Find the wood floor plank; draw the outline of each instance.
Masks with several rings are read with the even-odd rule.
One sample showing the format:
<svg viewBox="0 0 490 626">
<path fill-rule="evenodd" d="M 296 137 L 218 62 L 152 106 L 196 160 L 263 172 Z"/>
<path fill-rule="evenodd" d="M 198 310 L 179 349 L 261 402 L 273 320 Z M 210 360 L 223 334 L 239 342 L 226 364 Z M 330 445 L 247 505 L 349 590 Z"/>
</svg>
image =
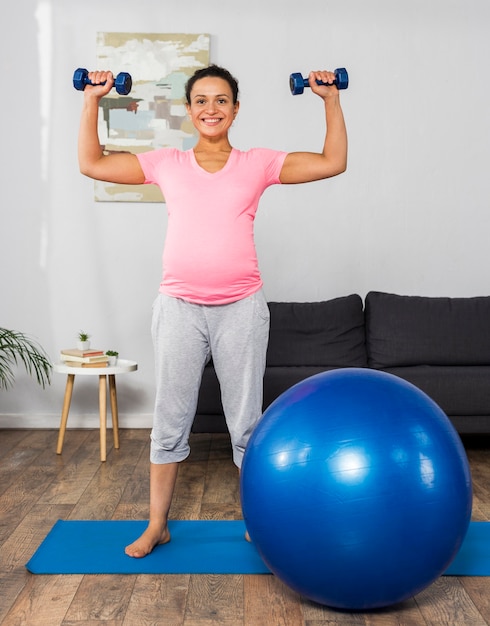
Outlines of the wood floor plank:
<svg viewBox="0 0 490 626">
<path fill-rule="evenodd" d="M 17 448 L 22 440 L 29 434 L 30 434 L 30 430 L 24 429 L 4 429 L 0 430 L 1 443 L 0 448 L 0 463 L 2 463 L 6 455 L 13 449 Z"/>
<path fill-rule="evenodd" d="M 206 520 L 241 520 L 243 516 L 240 503 L 236 502 L 237 503 L 213 504 L 203 503 L 200 508 L 199 519 Z"/>
<path fill-rule="evenodd" d="M 239 476 L 237 468 L 230 462 L 225 462 L 218 460 L 212 460 L 208 463 L 206 484 L 202 500 L 204 504 L 236 504 L 240 502 L 239 485 Z"/>
<path fill-rule="evenodd" d="M 59 470 L 54 466 L 44 466 L 40 472 L 40 467 L 35 465 L 29 465 L 26 469 L 19 477 L 0 497 L 0 509 L 2 512 L 2 519 L 0 527 L 0 543 L 2 543 L 15 529 L 25 516 L 42 496 L 45 490 L 57 476 Z"/>
<path fill-rule="evenodd" d="M 111 519 L 116 520 L 148 520 L 149 514 L 149 507 L 148 503 L 143 505 L 139 504 L 123 504 L 119 503 L 115 509 L 113 515 Z"/>
<path fill-rule="evenodd" d="M 210 456 L 210 452 L 213 445 L 214 437 L 211 437 L 207 434 L 192 434 L 190 440 L 190 454 L 187 460 L 189 462 L 203 463 L 207 462 Z M 223 435 L 216 435 L 222 439 Z"/>
<path fill-rule="evenodd" d="M 22 442 L 31 432 L 27 430 L 0 430 L 0 494 L 7 488 L 16 477 L 16 473 L 20 471 L 24 471 L 28 463 L 26 456 L 30 451 L 31 457 L 37 452 L 29 449 L 28 446 L 22 446 Z"/>
<path fill-rule="evenodd" d="M 126 438 L 125 430 L 120 432 L 121 446 L 128 450 L 135 450 L 134 454 L 138 456 L 133 460 L 135 461 L 133 470 L 128 476 L 125 487 L 121 495 L 120 502 L 121 505 L 131 504 L 146 505 L 149 507 L 149 472 L 150 468 L 149 455 L 149 439 L 147 431 L 141 432 L 139 438 Z M 126 456 L 126 450 L 122 455 Z M 118 455 L 121 456 L 121 450 Z"/>
<path fill-rule="evenodd" d="M 243 576 L 239 575 L 193 575 L 190 580 L 184 622 L 184 626 L 198 622 L 214 621 L 215 624 L 226 624 L 243 623 Z"/>
<path fill-rule="evenodd" d="M 113 512 L 112 519 L 131 520 L 147 520 L 149 516 L 149 432 L 146 430 L 139 430 L 137 438 L 141 446 L 141 450 L 139 457 L 136 461 L 133 472 L 129 475 L 121 495 L 119 502 Z M 122 430 L 120 434 L 121 442 L 121 446 L 126 446 L 126 441 L 134 438 L 133 431 Z"/>
<path fill-rule="evenodd" d="M 100 464 L 100 458 L 94 451 L 94 431 L 79 431 L 71 437 L 70 444 L 66 446 L 62 456 L 56 459 L 56 464 L 59 470 L 56 478 L 46 489 L 40 498 L 40 502 L 55 504 L 70 504 L 75 505 L 99 468 Z M 69 452 L 72 448 L 73 453 Z"/>
<path fill-rule="evenodd" d="M 98 575 L 84 575 L 66 614 L 65 622 L 84 623 L 95 620 L 103 622 L 112 621 L 116 623 L 122 623 L 128 607 L 136 580 L 136 576 L 128 575 L 120 576 Z"/>
<path fill-rule="evenodd" d="M 490 511 L 489 507 L 490 503 L 490 454 L 481 454 L 482 451 L 469 451 L 469 457 L 472 477 L 473 497 L 472 520 L 484 521 L 490 519 Z"/>
<path fill-rule="evenodd" d="M 476 626 L 485 626 L 486 622 L 465 590 L 461 582 L 457 577 L 447 576 L 442 576 L 427 588 L 417 595 L 415 599 L 428 626 L 442 623 L 454 625 L 465 624 Z"/>
<path fill-rule="evenodd" d="M 19 615 L 24 616 L 26 624 L 37 624 L 38 616 L 37 612 L 38 608 L 37 603 L 31 596 L 43 592 L 45 588 L 44 577 L 34 576 L 26 570 L 25 565 L 34 553 L 56 521 L 66 515 L 70 508 L 65 505 L 47 506 L 37 504 L 28 513 L 2 545 L 0 552 L 0 619 L 4 618 L 7 624 L 13 615 Z M 78 582 L 72 580 L 68 586 L 66 592 L 75 591 L 82 577 L 78 577 Z M 59 610 L 62 618 L 67 610 L 63 599 L 61 608 L 55 606 L 55 612 Z M 56 577 L 61 579 L 60 586 L 65 584 L 61 577 Z M 57 597 L 54 597 L 54 604 L 58 603 Z M 4 602 L 8 597 L 10 602 Z M 46 602 L 52 601 L 47 597 Z"/>
<path fill-rule="evenodd" d="M 319 605 L 313 602 L 303 599 L 302 603 L 305 620 L 305 626 L 313 626 L 321 624 L 330 624 L 354 626 L 358 624 L 365 626 L 419 626 L 425 622 L 418 607 L 413 598 L 401 603 L 398 603 L 395 610 L 389 607 L 365 612 L 353 612 L 335 609 L 328 607 Z"/>
<path fill-rule="evenodd" d="M 190 578 L 190 575 L 143 575 L 137 577 L 122 626 L 154 626 L 158 624 L 166 624 L 174 626 L 182 626 L 184 619 L 184 614 Z"/>
<path fill-rule="evenodd" d="M 270 626 L 274 625 L 281 626 L 296 626 L 304 624 L 303 610 L 299 596 L 287 587 L 273 575 L 249 575 L 244 578 L 244 626 Z"/>
<path fill-rule="evenodd" d="M 180 465 L 176 485 L 175 494 L 170 511 L 170 519 L 200 519 L 200 515 L 202 499 L 205 487 L 206 475 L 206 463 L 189 462 L 185 461 Z"/>
<path fill-rule="evenodd" d="M 17 480 L 19 475 L 25 471 L 29 464 L 39 453 L 39 451 L 30 449 L 13 449 L 15 450 L 10 450 L 5 454 L 0 462 L 0 496 Z"/>
<path fill-rule="evenodd" d="M 212 436 L 210 440 L 210 445 L 208 458 L 214 460 L 224 460 L 228 463 L 232 463 L 232 453 L 231 440 L 229 434 L 225 433 L 220 433 Z"/>
<path fill-rule="evenodd" d="M 63 620 L 60 626 L 100 626 L 101 623 L 104 626 L 121 626 L 121 620 L 106 620 L 102 621 L 96 618 L 94 619 L 79 621 Z M 48 626 L 52 626 L 51 624 Z"/>
<path fill-rule="evenodd" d="M 52 447 L 55 443 L 56 431 L 49 429 L 42 429 L 36 430 L 28 429 L 21 432 L 25 435 L 22 440 L 16 448 L 20 450 L 28 448 L 42 452 L 49 448 L 52 449 Z"/>
<path fill-rule="evenodd" d="M 137 464 L 141 451 L 139 442 L 134 440 L 127 440 L 124 455 L 118 451 L 113 454 L 109 454 L 105 463 L 100 462 L 97 471 L 74 507 L 69 519 L 111 519 L 125 489 L 128 481 L 131 477 Z"/>
<path fill-rule="evenodd" d="M 490 503 L 481 500 L 475 496 L 474 501 L 472 515 L 472 519 L 475 521 L 490 521 Z"/>
<path fill-rule="evenodd" d="M 56 521 L 65 517 L 71 508 L 66 505 L 59 505 L 51 506 L 35 505 L 9 536 L 7 540 L 3 542 L 0 556 L 1 572 L 2 577 L 5 572 L 10 572 L 19 567 L 23 568 L 26 562 L 32 555 L 49 532 Z"/>
<path fill-rule="evenodd" d="M 463 587 L 469 597 L 478 609 L 479 613 L 485 621 L 484 623 L 490 623 L 490 577 L 461 577 L 460 580 Z"/>
<path fill-rule="evenodd" d="M 25 585 L 8 613 L 2 622 L 2 626 L 57 626 L 61 625 L 82 577 L 78 575 L 68 576 L 38 576 L 28 575 Z"/>
<path fill-rule="evenodd" d="M 207 465 L 202 463 L 188 462 L 187 460 L 180 464 L 176 484 L 176 495 L 183 499 L 197 499 L 201 501 L 204 493 L 207 470 Z"/>
<path fill-rule="evenodd" d="M 51 431 L 41 431 L 35 432 L 23 430 L 21 431 L 12 431 L 18 434 L 17 438 L 5 433 L 10 433 L 11 431 L 2 431 L 0 443 L 0 495 L 8 489 L 39 455 L 43 454 L 50 443 L 53 436 Z"/>
<path fill-rule="evenodd" d="M 241 626 L 243 625 L 243 620 L 239 618 L 232 618 L 217 622 L 213 619 L 202 619 L 200 618 L 196 620 L 190 619 L 184 621 L 184 626 Z"/>
</svg>

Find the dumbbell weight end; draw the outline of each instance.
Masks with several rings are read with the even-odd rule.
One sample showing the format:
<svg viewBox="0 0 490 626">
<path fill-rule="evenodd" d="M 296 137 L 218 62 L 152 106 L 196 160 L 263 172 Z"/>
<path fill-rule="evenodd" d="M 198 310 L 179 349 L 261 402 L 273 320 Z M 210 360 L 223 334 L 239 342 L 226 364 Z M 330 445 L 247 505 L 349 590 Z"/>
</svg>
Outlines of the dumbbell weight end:
<svg viewBox="0 0 490 626">
<path fill-rule="evenodd" d="M 129 94 L 132 88 L 132 79 L 130 74 L 125 72 L 121 72 L 116 76 L 114 86 L 118 94 L 123 95 Z M 75 89 L 82 91 L 84 90 L 86 85 L 92 85 L 92 84 L 88 77 L 88 70 L 84 68 L 79 68 L 75 70 L 73 77 L 73 85 Z"/>
<path fill-rule="evenodd" d="M 290 75 L 290 88 L 292 95 L 299 95 L 303 93 L 305 88 L 310 86 L 308 78 L 304 78 L 300 73 L 294 73 Z M 336 85 L 339 90 L 347 89 L 349 82 L 348 74 L 346 68 L 338 68 L 334 71 L 335 79 L 332 85 Z M 319 85 L 327 85 L 329 84 L 318 80 L 315 82 Z"/>
</svg>

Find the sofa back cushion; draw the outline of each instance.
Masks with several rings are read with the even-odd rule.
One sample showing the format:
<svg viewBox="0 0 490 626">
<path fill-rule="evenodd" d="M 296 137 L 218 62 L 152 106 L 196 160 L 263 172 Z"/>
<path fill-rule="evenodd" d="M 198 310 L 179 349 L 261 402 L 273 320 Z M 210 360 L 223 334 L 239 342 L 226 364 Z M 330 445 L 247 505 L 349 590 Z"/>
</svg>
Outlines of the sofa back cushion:
<svg viewBox="0 0 490 626">
<path fill-rule="evenodd" d="M 363 303 L 359 295 L 355 294 L 321 302 L 270 302 L 269 306 L 271 318 L 269 343 L 267 357 L 267 366 L 324 366 L 347 367 L 351 366 L 362 367 L 367 365 L 365 341 Z"/>
<path fill-rule="evenodd" d="M 369 292 L 365 300 L 366 338 L 369 367 L 377 368 L 419 365 L 479 365 L 490 364 L 490 297 L 457 298 L 437 297 L 403 296 L 379 292 Z"/>
</svg>

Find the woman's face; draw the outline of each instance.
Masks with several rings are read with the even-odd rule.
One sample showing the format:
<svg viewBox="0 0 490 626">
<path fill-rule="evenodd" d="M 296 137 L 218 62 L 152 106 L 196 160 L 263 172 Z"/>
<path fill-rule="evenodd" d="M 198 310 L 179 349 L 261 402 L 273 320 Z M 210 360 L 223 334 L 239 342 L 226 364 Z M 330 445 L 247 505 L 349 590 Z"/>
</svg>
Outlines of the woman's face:
<svg viewBox="0 0 490 626">
<path fill-rule="evenodd" d="M 190 98 L 190 104 L 186 104 L 187 110 L 193 124 L 201 135 L 216 138 L 226 135 L 236 116 L 239 107 L 238 103 L 234 104 L 231 88 L 227 81 L 218 77 L 205 77 L 196 81 L 191 91 Z"/>
</svg>

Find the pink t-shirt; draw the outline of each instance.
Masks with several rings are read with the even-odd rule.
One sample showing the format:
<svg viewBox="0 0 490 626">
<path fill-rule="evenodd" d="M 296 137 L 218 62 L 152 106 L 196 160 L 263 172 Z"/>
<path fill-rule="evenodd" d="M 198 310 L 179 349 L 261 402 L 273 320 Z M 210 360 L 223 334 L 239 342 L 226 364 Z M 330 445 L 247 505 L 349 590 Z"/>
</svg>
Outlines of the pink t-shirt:
<svg viewBox="0 0 490 626">
<path fill-rule="evenodd" d="M 224 167 L 216 173 L 209 173 L 198 165 L 193 150 L 181 151 L 171 147 L 137 154 L 147 182 L 159 185 L 167 203 L 168 225 L 163 256 L 163 275 L 160 292 L 192 302 L 204 304 L 225 304 L 242 299 L 258 291 L 262 286 L 254 240 L 254 221 L 260 197 L 268 186 L 279 183 L 279 175 L 287 153 L 268 149 L 257 148 L 244 152 L 233 149 Z"/>
</svg>

